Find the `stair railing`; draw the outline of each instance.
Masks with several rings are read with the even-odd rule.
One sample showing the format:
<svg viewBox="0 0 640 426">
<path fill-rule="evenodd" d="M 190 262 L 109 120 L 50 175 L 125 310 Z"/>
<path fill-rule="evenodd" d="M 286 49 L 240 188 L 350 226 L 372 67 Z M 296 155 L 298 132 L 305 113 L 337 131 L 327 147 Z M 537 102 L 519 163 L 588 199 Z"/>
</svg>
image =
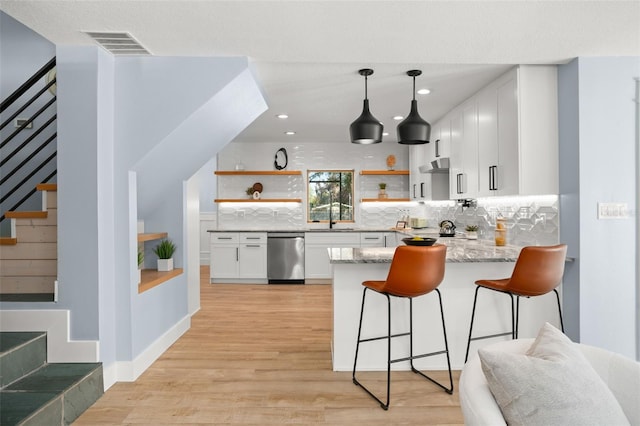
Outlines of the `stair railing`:
<svg viewBox="0 0 640 426">
<path fill-rule="evenodd" d="M 57 158 L 57 150 L 55 146 L 51 155 L 35 164 L 32 161 L 36 155 L 57 139 L 56 125 L 57 115 L 55 113 L 41 125 L 17 147 L 3 157 L 0 163 L 0 167 L 5 167 L 10 160 L 19 154 L 25 157 L 21 162 L 9 170 L 3 171 L 0 181 L 0 203 L 4 202 L 17 192 L 21 198 L 9 208 L 2 212 L 0 222 L 4 220 L 6 211 L 15 210 L 30 198 L 37 191 L 35 187 L 26 187 L 27 182 L 41 170 Z M 0 114 L 15 103 L 57 65 L 55 56 L 36 72 L 4 100 L 0 104 Z M 12 140 L 31 124 L 50 107 L 56 103 L 56 95 L 22 123 L 5 139 L 0 142 L 0 149 L 4 148 Z M 0 130 L 2 130 L 27 108 L 43 95 L 48 89 L 56 83 L 55 77 L 46 84 L 12 113 L 9 117 L 0 124 Z M 8 184 L 9 179 L 18 172 L 30 168 L 30 170 L 23 178 L 12 186 Z M 34 142 L 49 126 L 53 126 L 53 133 L 46 138 L 36 146 Z M 49 173 L 44 179 L 40 179 L 39 183 L 47 183 L 58 173 L 55 166 L 53 172 Z"/>
</svg>

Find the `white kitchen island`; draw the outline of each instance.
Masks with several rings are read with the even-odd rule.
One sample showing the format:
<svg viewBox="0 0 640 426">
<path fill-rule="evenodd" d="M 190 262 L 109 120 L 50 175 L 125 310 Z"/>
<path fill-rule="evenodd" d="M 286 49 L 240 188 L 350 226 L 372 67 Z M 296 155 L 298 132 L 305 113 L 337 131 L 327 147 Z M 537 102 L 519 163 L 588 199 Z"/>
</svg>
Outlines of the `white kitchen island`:
<svg viewBox="0 0 640 426">
<path fill-rule="evenodd" d="M 440 284 L 452 369 L 461 369 L 464 361 L 476 280 L 510 277 L 521 247 L 510 246 L 498 247 L 487 241 L 452 238 L 441 238 L 437 241 L 448 246 L 444 281 Z M 364 280 L 385 280 L 395 248 L 331 248 L 329 254 L 333 270 L 333 326 L 332 355 L 334 371 L 352 371 L 353 365 Z M 414 299 L 414 354 L 444 350 L 444 344 L 437 293 L 433 292 Z M 508 295 L 480 289 L 474 326 L 474 336 L 510 331 L 511 317 L 511 300 Z M 545 321 L 560 327 L 554 292 L 544 296 L 520 299 L 520 337 L 534 337 Z M 386 335 L 387 326 L 387 300 L 383 295 L 368 291 L 362 330 L 362 338 Z M 386 370 L 386 340 L 361 343 L 357 370 Z M 408 300 L 392 297 L 392 333 L 409 331 Z M 417 368 L 430 370 L 447 369 L 446 359 L 443 354 L 413 361 Z M 408 337 L 392 338 L 392 358 L 404 357 L 409 351 Z M 509 337 L 500 337 L 472 342 L 470 356 L 480 347 Z M 394 363 L 392 369 L 409 370 L 409 362 Z"/>
</svg>

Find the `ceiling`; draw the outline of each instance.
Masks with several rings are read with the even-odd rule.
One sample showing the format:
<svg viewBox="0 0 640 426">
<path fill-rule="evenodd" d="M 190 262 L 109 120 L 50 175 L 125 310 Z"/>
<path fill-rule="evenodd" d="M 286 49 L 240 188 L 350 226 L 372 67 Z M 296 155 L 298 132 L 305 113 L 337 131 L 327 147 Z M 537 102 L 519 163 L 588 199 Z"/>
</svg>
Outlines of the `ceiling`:
<svg viewBox="0 0 640 426">
<path fill-rule="evenodd" d="M 503 1 L 328 0 L 189 1 L 177 0 L 150 1 L 78 0 L 45 1 L 41 0 L 0 0 L 1 9 L 56 44 L 91 45 L 95 43 L 84 33 L 94 31 L 127 31 L 155 56 L 248 56 L 270 108 L 235 139 L 244 142 L 348 142 L 348 125 L 361 114 L 365 80 L 356 72 L 361 68 L 373 68 L 375 72 L 369 79 L 369 96 L 372 114 L 385 124 L 385 141 L 396 142 L 394 115 L 408 114 L 413 84 L 405 71 L 420 68 L 424 74 L 416 79 L 416 88 L 430 88 L 432 94 L 418 97 L 420 115 L 432 123 L 485 84 L 515 64 L 565 63 L 578 56 L 640 56 L 640 1 L 541 1 L 525 0 Z M 286 120 L 276 119 L 275 114 L 289 114 Z M 295 135 L 285 136 L 287 130 L 296 131 Z"/>
</svg>

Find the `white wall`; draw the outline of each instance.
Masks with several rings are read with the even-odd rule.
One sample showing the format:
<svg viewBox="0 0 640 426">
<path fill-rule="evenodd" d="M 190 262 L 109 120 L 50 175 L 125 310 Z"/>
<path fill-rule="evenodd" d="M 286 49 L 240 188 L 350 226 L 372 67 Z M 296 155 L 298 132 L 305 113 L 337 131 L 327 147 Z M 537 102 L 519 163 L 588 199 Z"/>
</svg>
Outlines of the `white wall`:
<svg viewBox="0 0 640 426">
<path fill-rule="evenodd" d="M 580 58 L 563 67 L 559 83 L 566 87 L 560 93 L 561 167 L 566 169 L 561 175 L 561 241 L 567 241 L 571 250 L 569 254 L 578 260 L 565 279 L 564 299 L 579 299 L 578 329 L 581 342 L 605 348 L 632 358 L 636 358 L 637 318 L 636 236 L 635 209 L 638 186 L 636 179 L 636 132 L 635 79 L 640 78 L 640 58 Z M 599 202 L 625 202 L 632 212 L 628 218 L 611 220 L 597 219 L 597 206 Z M 574 311 L 570 319 L 572 334 L 576 331 Z"/>
</svg>

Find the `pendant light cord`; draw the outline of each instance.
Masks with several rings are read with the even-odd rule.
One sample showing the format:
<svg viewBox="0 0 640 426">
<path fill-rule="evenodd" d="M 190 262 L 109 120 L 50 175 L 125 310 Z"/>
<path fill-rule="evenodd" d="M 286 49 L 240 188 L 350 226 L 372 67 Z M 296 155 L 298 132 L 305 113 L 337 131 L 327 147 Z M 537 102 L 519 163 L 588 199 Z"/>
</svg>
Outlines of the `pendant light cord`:
<svg viewBox="0 0 640 426">
<path fill-rule="evenodd" d="M 414 102 L 416 100 L 415 95 L 415 76 L 413 76 L 413 98 Z"/>
<path fill-rule="evenodd" d="M 365 75 L 365 100 L 369 99 L 368 98 L 368 93 L 367 89 L 368 85 L 367 83 L 368 79 L 368 77 L 369 76 Z"/>
</svg>

